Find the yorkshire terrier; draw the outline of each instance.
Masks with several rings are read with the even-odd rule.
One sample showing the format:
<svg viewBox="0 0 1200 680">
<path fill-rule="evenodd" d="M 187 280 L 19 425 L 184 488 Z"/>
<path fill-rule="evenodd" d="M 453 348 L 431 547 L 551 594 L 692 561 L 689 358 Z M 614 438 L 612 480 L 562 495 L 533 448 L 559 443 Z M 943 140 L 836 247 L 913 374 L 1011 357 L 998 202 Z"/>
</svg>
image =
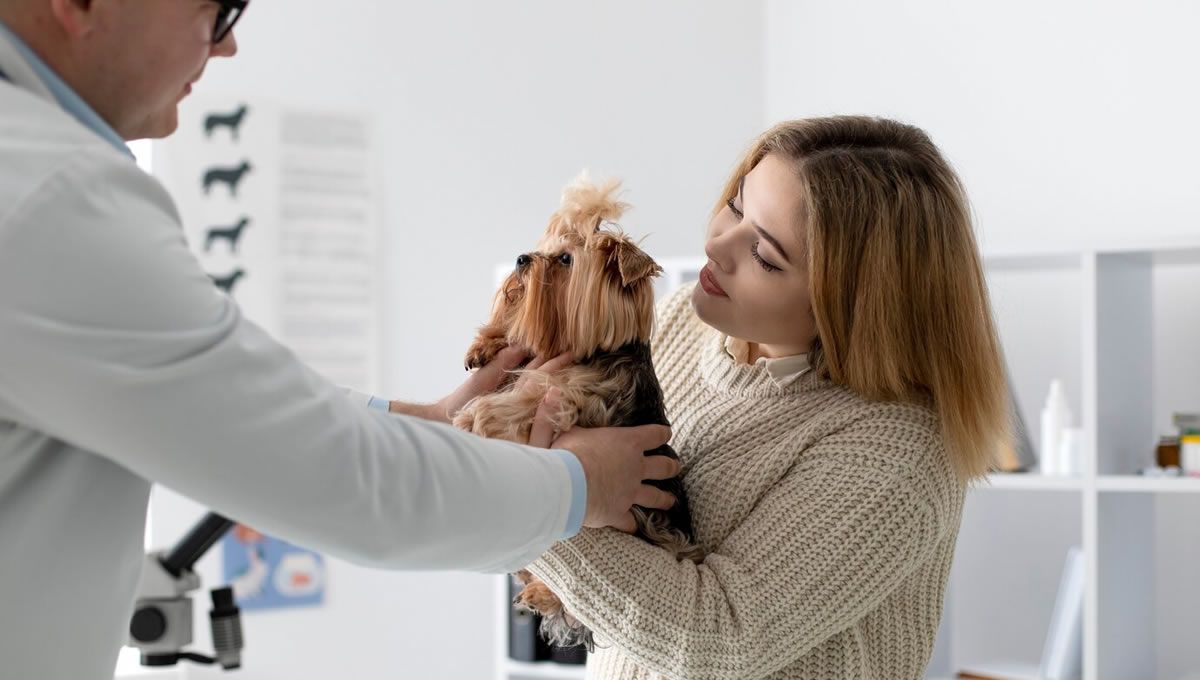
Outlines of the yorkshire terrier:
<svg viewBox="0 0 1200 680">
<path fill-rule="evenodd" d="M 551 387 L 561 390 L 560 409 L 551 417 L 557 433 L 575 426 L 590 427 L 667 424 L 662 392 L 653 367 L 649 343 L 654 321 L 653 281 L 662 268 L 614 224 L 629 206 L 613 198 L 620 183 L 613 181 L 599 187 L 582 178 L 564 191 L 560 208 L 554 214 L 536 250 L 518 255 L 515 268 L 498 289 L 489 322 L 481 328 L 465 357 L 468 370 L 486 365 L 505 346 L 516 346 L 535 356 L 554 357 L 569 351 L 576 363 L 524 386 L 512 379 L 496 392 L 473 399 L 454 418 L 455 425 L 480 435 L 527 443 L 535 413 Z M 670 550 L 676 557 L 699 561 L 702 554 L 692 535 L 690 515 L 681 479 L 676 478 L 653 484 L 674 494 L 679 501 L 668 511 L 634 507 L 638 536 Z M 557 646 L 585 645 L 590 652 L 595 648 L 592 633 L 568 612 L 545 584 L 523 570 L 516 575 L 526 585 L 513 603 L 542 615 L 541 635 Z M 669 444 L 646 453 L 678 458 Z"/>
</svg>

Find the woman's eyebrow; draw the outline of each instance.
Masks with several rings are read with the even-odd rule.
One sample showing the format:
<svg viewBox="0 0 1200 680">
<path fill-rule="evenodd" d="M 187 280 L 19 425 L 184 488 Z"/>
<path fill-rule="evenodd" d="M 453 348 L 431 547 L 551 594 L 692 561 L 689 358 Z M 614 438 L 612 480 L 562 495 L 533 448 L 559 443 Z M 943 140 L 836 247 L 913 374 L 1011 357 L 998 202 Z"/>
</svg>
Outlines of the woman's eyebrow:
<svg viewBox="0 0 1200 680">
<path fill-rule="evenodd" d="M 752 220 L 751 224 L 761 237 L 770 243 L 782 256 L 788 264 L 792 264 L 791 260 L 787 252 L 781 245 L 778 240 L 761 226 Z M 744 210 L 745 200 L 744 190 L 745 178 L 743 175 L 739 189 L 739 193 L 742 194 L 743 208 Z"/>
<path fill-rule="evenodd" d="M 764 228 L 753 222 L 751 222 L 755 229 L 763 239 L 767 240 L 783 257 L 785 261 L 791 264 L 790 258 L 779 242 L 769 233 Z"/>
</svg>

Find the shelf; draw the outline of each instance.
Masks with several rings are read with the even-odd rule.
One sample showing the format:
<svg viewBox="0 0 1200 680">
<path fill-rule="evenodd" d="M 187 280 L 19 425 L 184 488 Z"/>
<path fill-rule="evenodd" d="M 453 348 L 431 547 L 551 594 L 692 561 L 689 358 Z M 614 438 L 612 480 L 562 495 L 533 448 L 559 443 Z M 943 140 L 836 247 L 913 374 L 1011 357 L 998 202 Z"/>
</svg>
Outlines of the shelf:
<svg viewBox="0 0 1200 680">
<path fill-rule="evenodd" d="M 543 678 L 559 680 L 582 680 L 586 673 L 586 666 L 558 664 L 551 662 L 523 662 L 507 659 L 504 668 L 506 676 L 512 678 Z"/>
<path fill-rule="evenodd" d="M 1097 478 L 1097 489 L 1102 492 L 1117 493 L 1195 493 L 1200 494 L 1200 478 L 1179 477 L 1173 478 L 1159 478 L 1128 475 L 1104 475 Z"/>
<path fill-rule="evenodd" d="M 1009 490 L 1079 491 L 1083 489 L 1083 479 L 1075 477 L 1056 477 L 1022 473 L 995 473 L 988 476 L 987 482 L 972 488 L 983 491 Z"/>
<path fill-rule="evenodd" d="M 930 675 L 952 675 L 960 669 L 1001 661 L 1036 667 L 1041 659 L 1066 557 L 1071 548 L 1083 545 L 1085 495 L 1082 480 L 1015 474 L 1004 476 L 1001 485 L 1009 482 L 1041 485 L 1023 487 L 1027 493 L 997 492 L 972 493 L 966 498 L 944 609 L 940 659 L 930 667 Z M 1064 489 L 1063 483 L 1074 483 L 1076 487 Z"/>
<path fill-rule="evenodd" d="M 1163 477 L 1157 478 L 1132 475 L 1103 475 L 1096 478 L 1096 490 L 1106 493 L 1188 493 L 1200 494 L 1200 478 L 1178 477 L 1171 478 Z M 973 490 L 986 491 L 1027 490 L 1056 491 L 1077 491 L 1085 488 L 1085 480 L 1077 477 L 1049 477 L 1036 474 L 1008 473 L 994 473 L 988 477 L 986 483 L 973 487 Z"/>
</svg>

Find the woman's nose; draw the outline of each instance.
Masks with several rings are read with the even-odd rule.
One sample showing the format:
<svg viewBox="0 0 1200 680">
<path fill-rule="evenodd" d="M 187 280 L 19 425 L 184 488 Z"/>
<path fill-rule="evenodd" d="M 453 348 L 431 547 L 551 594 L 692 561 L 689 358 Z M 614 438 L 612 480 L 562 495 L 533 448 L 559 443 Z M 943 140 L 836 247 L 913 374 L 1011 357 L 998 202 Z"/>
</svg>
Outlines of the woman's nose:
<svg viewBox="0 0 1200 680">
<path fill-rule="evenodd" d="M 728 238 L 725 238 L 726 234 L 714 232 L 710 237 L 705 244 L 704 250 L 707 258 L 725 273 L 731 272 L 729 254 Z"/>
</svg>

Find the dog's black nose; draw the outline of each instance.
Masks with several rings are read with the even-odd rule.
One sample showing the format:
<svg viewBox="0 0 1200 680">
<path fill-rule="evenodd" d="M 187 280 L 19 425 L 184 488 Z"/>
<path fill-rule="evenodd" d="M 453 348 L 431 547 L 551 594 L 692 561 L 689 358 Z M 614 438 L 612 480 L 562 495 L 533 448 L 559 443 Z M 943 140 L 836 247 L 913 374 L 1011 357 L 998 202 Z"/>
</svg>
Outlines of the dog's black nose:
<svg viewBox="0 0 1200 680">
<path fill-rule="evenodd" d="M 517 257 L 516 265 L 518 269 L 522 269 L 528 266 L 532 262 L 532 258 L 526 254 L 522 254 Z"/>
</svg>

